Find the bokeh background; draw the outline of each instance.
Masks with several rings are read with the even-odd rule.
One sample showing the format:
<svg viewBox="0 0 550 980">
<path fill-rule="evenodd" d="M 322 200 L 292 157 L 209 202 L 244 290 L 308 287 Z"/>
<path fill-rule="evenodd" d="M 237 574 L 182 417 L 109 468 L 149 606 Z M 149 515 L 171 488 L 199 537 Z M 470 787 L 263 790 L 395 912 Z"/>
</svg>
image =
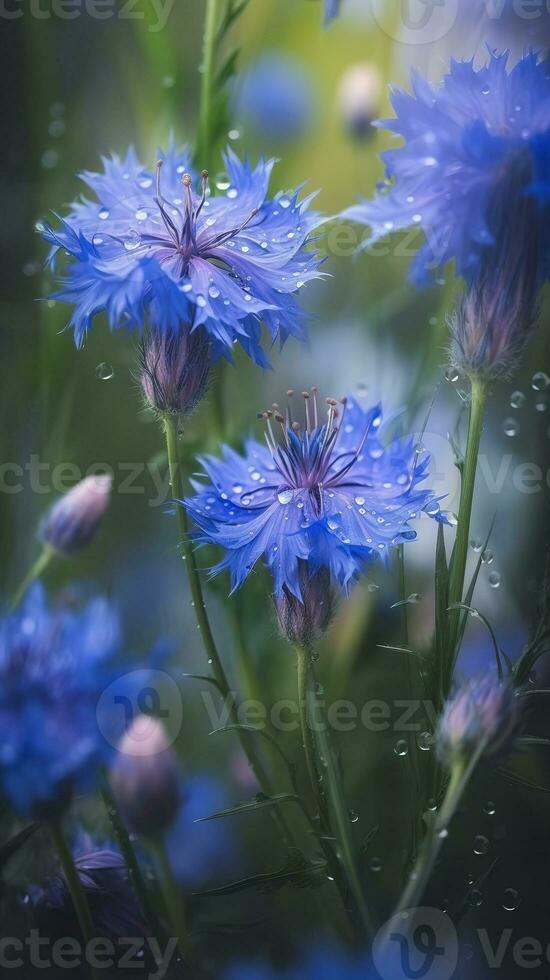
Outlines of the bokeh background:
<svg viewBox="0 0 550 980">
<path fill-rule="evenodd" d="M 124 615 L 129 649 L 146 651 L 162 636 L 173 643 L 173 663 L 184 673 L 204 668 L 175 536 L 161 435 L 142 404 L 136 372 L 136 339 L 97 324 L 80 352 L 64 329 L 67 309 L 47 298 L 52 285 L 44 268 L 45 249 L 34 227 L 51 209 L 61 211 L 80 191 L 77 171 L 97 168 L 101 154 L 122 153 L 130 143 L 149 167 L 172 131 L 179 143 L 192 143 L 197 117 L 203 2 L 176 0 L 162 28 L 152 3 L 142 0 L 129 20 L 118 3 L 115 16 L 96 20 L 82 3 L 74 19 L 62 19 L 45 2 L 38 17 L 27 4 L 11 6 L 21 17 L 0 16 L 1 166 L 0 362 L 1 388 L 0 588 L 8 595 L 37 555 L 36 524 L 54 497 L 92 467 L 115 472 L 115 494 L 103 531 L 93 546 L 69 565 L 57 563 L 48 581 L 53 590 L 76 578 L 116 596 Z M 366 62 L 373 74 L 371 116 L 389 114 L 388 84 L 406 85 L 413 66 L 437 80 L 451 56 L 483 59 L 486 41 L 517 53 L 527 45 L 545 46 L 549 20 L 487 19 L 474 2 L 441 5 L 446 20 L 411 29 L 400 3 L 344 0 L 342 14 L 329 30 L 321 30 L 321 4 L 315 0 L 252 0 L 230 40 L 241 49 L 228 142 L 240 154 L 277 156 L 272 189 L 319 188 L 318 207 L 332 217 L 384 178 L 379 153 L 391 143 L 387 135 L 368 126 L 361 139 L 351 133 L 343 109 L 342 79 L 351 66 Z M 263 373 L 241 357 L 220 377 L 181 438 L 189 451 L 215 443 L 211 422 L 213 400 L 222 397 L 228 437 L 236 446 L 244 434 L 257 431 L 256 414 L 291 388 L 318 386 L 323 395 L 339 396 L 348 391 L 383 401 L 395 424 L 426 432 L 423 441 L 434 454 L 437 489 L 456 507 L 457 476 L 448 434 L 460 439 L 466 418 L 460 378 L 448 371 L 446 318 L 459 288 L 451 271 L 432 288 L 421 293 L 406 283 L 414 238 L 402 236 L 355 255 L 355 238 L 334 221 L 328 225 L 326 279 L 308 287 L 303 302 L 311 314 L 310 346 L 272 350 L 273 371 Z M 532 375 L 549 369 L 548 317 L 545 311 L 518 377 L 496 389 L 489 405 L 472 538 L 483 541 L 493 518 L 492 563 L 483 565 L 475 604 L 491 621 L 501 646 L 513 660 L 522 649 L 536 606 L 549 534 L 550 418 L 545 391 L 533 389 Z M 523 895 L 513 923 L 519 935 L 547 935 L 538 895 L 547 895 L 549 809 L 544 792 L 512 789 L 508 781 L 495 777 L 474 789 L 467 816 L 434 889 L 434 901 L 463 903 L 463 936 L 481 924 L 495 930 L 512 923 L 499 898 L 507 886 Z M 375 568 L 342 608 L 323 647 L 320 670 L 329 693 L 340 696 L 396 698 L 403 689 L 404 669 L 399 656 L 377 646 L 399 642 L 400 614 L 390 609 L 398 594 L 391 570 Z M 401 861 L 402 811 L 408 804 L 399 783 L 394 734 L 356 732 L 345 741 L 346 784 L 359 818 L 355 831 L 366 843 L 363 872 L 372 879 L 379 915 L 385 914 Z M 227 582 L 220 580 L 207 589 L 220 648 L 235 683 L 234 646 L 243 639 L 257 664 L 263 685 L 281 697 L 293 690 L 293 668 L 272 618 L 267 577 L 259 569 L 239 599 L 227 602 Z M 235 744 L 207 738 L 209 723 L 192 682 L 186 684 L 180 748 L 189 772 L 222 781 L 227 799 L 234 802 L 255 790 Z M 407 558 L 407 591 L 421 598 L 409 607 L 413 643 L 421 649 L 432 627 L 434 531 L 427 519 Z M 231 821 L 238 876 L 266 867 L 265 839 L 273 836 L 268 818 L 257 826 Z M 469 623 L 462 667 L 464 672 L 493 670 L 491 646 L 481 621 Z M 306 912 L 299 897 L 287 890 L 276 898 L 289 928 L 279 955 L 296 946 Z M 245 942 L 253 948 L 275 949 L 273 922 L 263 906 Z M 491 869 L 480 907 L 468 906 L 468 876 L 481 877 Z M 474 856 L 470 839 L 487 831 L 491 840 L 490 855 Z M 471 976 L 477 949 L 464 949 Z M 203 915 L 214 920 L 227 914 L 208 906 Z M 530 764 L 547 773 L 548 754 Z M 496 814 L 483 812 L 488 799 L 494 801 Z M 223 160 L 214 180 L 223 187 Z"/>
</svg>

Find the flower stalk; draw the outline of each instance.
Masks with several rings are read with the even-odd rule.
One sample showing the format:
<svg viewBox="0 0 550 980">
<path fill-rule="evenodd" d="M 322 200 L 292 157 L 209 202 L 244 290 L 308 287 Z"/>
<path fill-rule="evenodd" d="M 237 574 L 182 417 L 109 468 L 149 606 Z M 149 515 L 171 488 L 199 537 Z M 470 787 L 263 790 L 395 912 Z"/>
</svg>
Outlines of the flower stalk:
<svg viewBox="0 0 550 980">
<path fill-rule="evenodd" d="M 354 844 L 350 827 L 350 813 L 346 802 L 338 763 L 329 740 L 327 721 L 322 715 L 321 705 L 317 699 L 317 682 L 311 649 L 298 648 L 298 693 L 300 708 L 301 731 L 308 773 L 319 808 L 319 817 L 324 835 L 331 835 L 336 840 L 336 853 L 339 870 L 343 871 L 346 887 L 339 883 L 341 894 L 348 889 L 353 898 L 365 940 L 373 937 L 375 931 L 365 899 L 357 868 Z M 322 771 L 325 777 L 326 800 L 321 796 L 318 775 Z"/>
<path fill-rule="evenodd" d="M 471 375 L 471 398 L 469 424 L 466 451 L 462 471 L 461 491 L 456 538 L 451 567 L 449 589 L 449 606 L 452 607 L 463 602 L 464 584 L 467 561 L 473 500 L 487 389 L 486 383 L 479 375 Z M 456 643 L 460 613 L 452 612 L 453 621 L 451 629 L 450 658 L 454 658 L 454 648 Z"/>
<path fill-rule="evenodd" d="M 214 83 L 215 53 L 217 32 L 219 25 L 219 0 L 207 0 L 203 40 L 200 101 L 196 155 L 197 164 L 202 167 L 210 168 L 212 163 L 211 158 L 213 150 L 212 141 L 212 124 L 213 114 L 212 110 Z"/>
<path fill-rule="evenodd" d="M 14 593 L 10 606 L 10 611 L 14 611 L 19 605 L 31 585 L 46 571 L 55 555 L 54 549 L 47 545 L 43 547 L 40 554 Z"/>
<path fill-rule="evenodd" d="M 170 863 L 163 838 L 159 837 L 148 840 L 148 846 L 154 858 L 157 869 L 157 877 L 162 894 L 171 930 L 178 943 L 180 954 L 186 960 L 189 956 L 191 945 L 191 941 L 187 923 L 187 918 L 184 900 L 179 886 L 174 876 Z"/>
<path fill-rule="evenodd" d="M 95 937 L 95 930 L 85 891 L 76 868 L 71 850 L 68 844 L 60 820 L 51 820 L 48 825 L 51 839 L 58 856 L 70 896 L 73 903 L 83 940 L 86 947 Z M 96 971 L 90 968 L 91 976 L 95 979 L 97 975 Z"/>
</svg>

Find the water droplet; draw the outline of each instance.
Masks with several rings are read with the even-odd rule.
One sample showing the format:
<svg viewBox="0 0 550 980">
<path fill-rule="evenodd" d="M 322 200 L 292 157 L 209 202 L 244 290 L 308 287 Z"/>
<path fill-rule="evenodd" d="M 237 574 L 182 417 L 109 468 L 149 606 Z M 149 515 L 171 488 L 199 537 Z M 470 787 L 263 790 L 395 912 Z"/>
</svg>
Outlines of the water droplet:
<svg viewBox="0 0 550 980">
<path fill-rule="evenodd" d="M 198 294 L 196 298 L 196 304 L 198 307 L 203 308 L 207 305 L 207 302 L 205 298 L 202 294 Z"/>
<path fill-rule="evenodd" d="M 446 369 L 445 374 L 445 380 L 449 383 L 456 383 L 459 379 L 460 376 L 458 371 L 455 366 L 451 366 Z"/>
<path fill-rule="evenodd" d="M 349 812 L 349 816 L 351 823 L 356 824 L 359 820 L 359 814 L 354 810 L 350 810 Z"/>
<path fill-rule="evenodd" d="M 468 900 L 470 906 L 476 908 L 481 906 L 483 902 L 483 897 L 481 893 L 478 889 L 474 889 L 469 893 Z"/>
<path fill-rule="evenodd" d="M 477 553 L 481 552 L 481 551 L 483 547 L 483 543 L 478 539 L 473 539 L 470 543 L 472 550 Z"/>
<path fill-rule="evenodd" d="M 106 220 L 108 219 L 110 215 L 110 211 L 106 208 L 101 208 L 98 214 L 99 218 L 102 220 Z"/>
<path fill-rule="evenodd" d="M 504 893 L 503 898 L 503 908 L 507 911 L 514 911 L 518 908 L 521 899 L 518 892 L 512 888 L 507 888 Z"/>
<path fill-rule="evenodd" d="M 512 408 L 517 409 L 521 408 L 524 405 L 526 398 L 524 393 L 518 390 L 513 392 L 510 398 L 510 404 Z"/>
<path fill-rule="evenodd" d="M 138 181 L 140 188 L 145 189 L 149 189 L 152 185 L 153 181 L 151 177 L 146 176 L 144 177 L 143 177 Z"/>
<path fill-rule="evenodd" d="M 499 588 L 501 583 L 501 576 L 498 572 L 494 571 L 489 574 L 488 581 L 490 586 L 495 589 Z"/>
<path fill-rule="evenodd" d="M 283 197 L 279 198 L 278 202 L 281 207 L 285 209 L 289 208 L 291 202 L 289 198 L 285 196 L 281 196 Z"/>
<path fill-rule="evenodd" d="M 511 417 L 504 419 L 503 426 L 503 431 L 506 436 L 510 438 L 517 436 L 520 430 L 520 426 L 518 421 Z"/>
<path fill-rule="evenodd" d="M 215 178 L 214 182 L 217 189 L 221 191 L 227 191 L 230 186 L 230 180 L 228 176 L 225 172 L 220 172 Z"/>
<path fill-rule="evenodd" d="M 210 286 L 208 292 L 209 292 L 209 296 L 214 299 L 218 298 L 220 295 L 220 291 L 218 287 L 214 286 Z"/>
<path fill-rule="evenodd" d="M 228 130 L 228 136 L 229 140 L 234 141 L 236 141 L 240 139 L 241 134 L 239 130 L 235 128 Z"/>
<path fill-rule="evenodd" d="M 447 828 L 442 828 L 438 833 L 438 837 L 443 840 L 447 838 L 449 833 Z"/>
<path fill-rule="evenodd" d="M 44 169 L 54 169 L 59 162 L 59 154 L 57 150 L 51 149 L 47 149 L 43 154 L 41 160 L 41 164 Z"/>
<path fill-rule="evenodd" d="M 548 408 L 548 401 L 545 394 L 544 396 L 538 398 L 535 403 L 535 407 L 536 411 L 541 412 L 546 412 Z"/>
<path fill-rule="evenodd" d="M 489 95 L 491 91 L 489 86 L 484 86 L 481 91 L 482 95 L 487 96 Z"/>
<path fill-rule="evenodd" d="M 491 801 L 487 801 L 483 808 L 486 815 L 492 816 L 496 814 L 496 809 L 495 804 Z"/>
<path fill-rule="evenodd" d="M 294 490 L 291 488 L 283 488 L 277 492 L 277 498 L 280 504 L 284 505 L 288 505 L 292 501 L 294 497 Z"/>
<path fill-rule="evenodd" d="M 135 214 L 135 218 L 138 222 L 142 222 L 146 220 L 148 216 L 148 214 L 147 210 L 142 208 L 143 209 L 138 209 Z"/>
<path fill-rule="evenodd" d="M 406 740 L 400 739 L 395 743 L 394 750 L 395 754 L 401 757 L 407 756 L 408 752 L 408 745 Z"/>
<path fill-rule="evenodd" d="M 227 196 L 229 199 L 233 199 L 237 198 L 238 194 L 238 192 L 236 188 L 230 188 L 227 192 Z"/>
<path fill-rule="evenodd" d="M 360 496 L 356 496 L 358 497 L 355 497 L 355 502 L 357 505 L 362 507 L 365 503 L 365 498 Z"/>
<path fill-rule="evenodd" d="M 427 809 L 431 812 L 435 812 L 437 809 L 437 802 L 434 798 L 430 798 L 427 802 Z"/>
<path fill-rule="evenodd" d="M 379 857 L 373 857 L 369 864 L 370 870 L 375 873 L 381 872 L 382 867 L 382 863 Z"/>
<path fill-rule="evenodd" d="M 111 364 L 106 362 L 102 362 L 96 367 L 95 371 L 96 377 L 100 380 L 104 381 L 112 379 L 114 376 L 114 369 Z"/>
<path fill-rule="evenodd" d="M 163 76 L 162 83 L 163 88 L 168 89 L 175 87 L 176 81 L 174 74 L 167 74 Z"/>
<path fill-rule="evenodd" d="M 475 854 L 479 855 L 483 855 L 487 853 L 489 846 L 489 841 L 485 836 L 481 835 L 477 835 L 474 840 L 473 845 L 473 849 Z"/>
<path fill-rule="evenodd" d="M 482 554 L 481 559 L 483 564 L 490 565 L 494 561 L 494 557 L 493 552 L 487 549 Z"/>
<path fill-rule="evenodd" d="M 51 122 L 48 128 L 48 134 L 54 138 L 58 138 L 65 134 L 65 122 L 61 119 L 56 119 Z"/>
<path fill-rule="evenodd" d="M 550 379 L 545 372 L 538 372 L 533 375 L 532 382 L 532 388 L 537 391 L 544 390 L 549 387 L 550 383 Z"/>
<path fill-rule="evenodd" d="M 435 740 L 433 734 L 430 732 L 426 731 L 421 733 L 417 736 L 417 743 L 420 750 L 425 752 L 430 751 L 433 746 Z"/>
<path fill-rule="evenodd" d="M 140 246 L 141 242 L 141 237 L 139 233 L 135 230 L 131 229 L 126 235 L 124 239 L 124 246 L 127 251 L 131 252 L 136 250 Z"/>
</svg>

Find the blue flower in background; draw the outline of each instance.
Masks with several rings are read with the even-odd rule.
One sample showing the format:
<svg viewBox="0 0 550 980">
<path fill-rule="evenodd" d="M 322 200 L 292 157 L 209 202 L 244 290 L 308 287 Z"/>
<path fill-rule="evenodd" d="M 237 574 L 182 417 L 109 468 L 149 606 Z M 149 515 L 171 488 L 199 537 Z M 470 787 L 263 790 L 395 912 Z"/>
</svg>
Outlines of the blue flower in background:
<svg viewBox="0 0 550 980">
<path fill-rule="evenodd" d="M 231 969 L 226 976 L 225 980 L 374 980 L 374 973 L 370 971 L 368 966 L 364 960 L 351 959 L 349 955 L 339 950 L 329 948 L 316 952 L 294 966 L 281 970 L 277 970 L 267 965 L 259 963 L 240 964 Z"/>
<path fill-rule="evenodd" d="M 530 223 L 530 237 L 538 239 L 535 260 L 539 285 L 550 273 L 550 256 L 547 209 L 550 180 L 550 79 L 547 63 L 531 52 L 508 71 L 508 54 L 491 54 L 487 65 L 477 70 L 472 62 L 452 62 L 450 72 L 436 90 L 417 74 L 413 75 L 413 95 L 398 89 L 391 96 L 396 118 L 380 124 L 404 139 L 406 145 L 383 154 L 389 183 L 372 201 L 365 201 L 345 211 L 343 216 L 371 227 L 371 243 L 395 230 L 416 226 L 425 232 L 426 240 L 415 261 L 412 276 L 419 285 L 429 281 L 432 272 L 454 258 L 458 273 L 472 283 L 483 262 L 498 262 L 499 236 L 505 214 L 509 228 L 514 226 L 514 212 L 522 208 L 527 194 L 537 203 L 534 223 Z"/>
<path fill-rule="evenodd" d="M 341 4 L 341 0 L 324 0 L 324 9 L 325 25 L 327 25 L 338 16 L 340 9 Z"/>
<path fill-rule="evenodd" d="M 242 583 L 262 554 L 273 575 L 277 598 L 285 591 L 302 600 L 302 568 L 305 561 L 311 576 L 321 569 L 327 569 L 334 584 L 345 590 L 367 561 L 386 556 L 391 546 L 417 537 L 409 522 L 424 512 L 439 519 L 445 519 L 433 492 L 418 487 L 428 474 L 429 456 L 417 453 L 414 438 L 397 439 L 386 446 L 379 436 L 382 418 L 380 406 L 366 410 L 352 397 L 341 403 L 328 399 L 328 422 L 319 422 L 316 393 L 305 393 L 305 425 L 298 424 L 289 408 L 285 418 L 276 410 L 264 413 L 267 429 L 267 447 L 251 439 L 246 443 L 244 457 L 224 446 L 222 459 L 204 457 L 201 461 L 211 482 L 207 485 L 194 481 L 197 495 L 184 501 L 189 513 L 201 530 L 197 539 L 221 546 L 227 553 L 214 572 L 229 568 L 233 590 Z M 281 442 L 276 441 L 274 428 L 281 431 Z"/>
<path fill-rule="evenodd" d="M 222 783 L 207 776 L 197 775 L 185 778 L 183 800 L 178 817 L 166 837 L 166 841 L 171 864 L 176 878 L 187 891 L 204 887 L 213 876 L 222 876 L 235 873 L 239 857 L 238 845 L 227 821 L 222 819 L 202 822 L 196 822 L 231 805 Z"/>
<path fill-rule="evenodd" d="M 18 812 L 37 815 L 70 799 L 71 793 L 93 787 L 98 764 L 109 756 L 110 747 L 99 730 L 96 713 L 100 694 L 113 678 L 113 659 L 121 640 L 118 617 L 106 599 L 94 598 L 79 610 L 65 605 L 49 608 L 42 587 L 36 584 L 29 592 L 20 608 L 0 621 L 0 793 Z"/>
<path fill-rule="evenodd" d="M 315 95 L 311 76 L 298 60 L 287 54 L 272 51 L 264 54 L 248 66 L 238 83 L 234 98 L 234 114 L 263 139 L 278 142 L 301 138 L 310 129 L 315 110 Z"/>
<path fill-rule="evenodd" d="M 55 298 L 75 306 L 69 324 L 80 347 L 95 316 L 105 311 L 111 330 L 123 327 L 142 329 L 146 316 L 154 330 L 175 333 L 183 322 L 195 329 L 203 326 L 211 340 L 213 357 L 223 355 L 230 359 L 233 344 L 238 341 L 257 364 L 269 365 L 260 345 L 261 323 L 265 322 L 272 340 L 279 337 L 282 343 L 290 334 L 304 340 L 303 314 L 296 299 L 300 287 L 319 276 L 319 256 L 306 248 L 311 232 L 322 223 L 319 215 L 308 210 L 313 194 L 299 202 L 297 192 L 266 199 L 273 161 L 261 160 L 254 169 L 228 149 L 225 159 L 227 173 L 222 184 L 226 193 L 210 196 L 207 172 L 194 178 L 188 156 L 171 146 L 158 164 L 156 174 L 144 169 L 131 148 L 123 160 L 115 156 L 103 160 L 104 173 L 82 173 L 82 178 L 98 200 L 84 198 L 74 203 L 66 220 L 61 219 L 57 230 L 45 223 L 42 234 L 53 246 L 50 256 L 52 265 L 59 253 L 68 252 L 70 259 Z"/>
</svg>

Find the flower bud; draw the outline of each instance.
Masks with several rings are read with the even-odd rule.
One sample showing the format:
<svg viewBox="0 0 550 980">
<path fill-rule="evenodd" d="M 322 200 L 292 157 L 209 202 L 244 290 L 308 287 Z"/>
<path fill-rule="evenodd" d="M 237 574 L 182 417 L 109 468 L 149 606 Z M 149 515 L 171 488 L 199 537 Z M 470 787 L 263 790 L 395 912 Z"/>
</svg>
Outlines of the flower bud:
<svg viewBox="0 0 550 980">
<path fill-rule="evenodd" d="M 88 476 L 59 499 L 50 509 L 42 520 L 39 531 L 41 541 L 61 554 L 69 555 L 88 545 L 96 533 L 109 504 L 113 480 L 109 474 Z"/>
<path fill-rule="evenodd" d="M 210 363 L 210 344 L 203 326 L 193 330 L 186 324 L 182 324 L 179 332 L 169 334 L 151 330 L 141 343 L 140 358 L 141 366 L 140 381 L 146 401 L 150 407 L 162 415 L 188 415 L 193 412 L 206 390 Z"/>
<path fill-rule="evenodd" d="M 483 747 L 484 755 L 494 755 L 506 751 L 515 732 L 517 721 L 514 697 L 510 687 L 485 678 L 481 678 L 469 682 L 461 688 L 453 699 L 447 703 L 439 725 L 438 744 L 442 756 L 452 759 L 458 757 L 467 758 Z"/>
<path fill-rule="evenodd" d="M 180 800 L 180 778 L 177 758 L 162 724 L 152 716 L 138 715 L 119 742 L 117 756 L 110 770 L 110 781 L 115 795 L 128 826 L 132 832 L 150 837 L 163 833 L 176 817 Z"/>
<path fill-rule="evenodd" d="M 290 642 L 306 648 L 315 643 L 327 630 L 332 617 L 334 605 L 334 595 L 328 570 L 323 568 L 311 574 L 306 561 L 301 561 L 299 569 L 301 600 L 294 596 L 285 585 L 281 594 L 275 600 L 278 621 L 281 632 Z"/>
<path fill-rule="evenodd" d="M 373 132 L 372 124 L 379 114 L 380 104 L 382 93 L 382 81 L 380 73 L 376 67 L 368 63 L 359 63 L 349 67 L 342 76 L 339 86 L 339 102 L 341 114 L 346 128 L 351 136 L 359 140 L 364 139 Z"/>
<path fill-rule="evenodd" d="M 537 205 L 533 195 L 526 193 L 525 186 L 532 180 L 529 159 L 520 154 L 514 165 L 510 164 L 501 182 L 500 192 L 504 206 L 494 194 L 487 211 L 492 217 L 490 233 L 495 243 L 496 255 L 492 250 L 482 262 L 478 272 L 469 283 L 456 312 L 450 319 L 449 324 L 453 338 L 452 361 L 461 372 L 469 376 L 476 375 L 486 380 L 506 378 L 513 373 L 533 330 L 539 312 L 540 272 L 542 245 L 538 232 Z"/>
</svg>

